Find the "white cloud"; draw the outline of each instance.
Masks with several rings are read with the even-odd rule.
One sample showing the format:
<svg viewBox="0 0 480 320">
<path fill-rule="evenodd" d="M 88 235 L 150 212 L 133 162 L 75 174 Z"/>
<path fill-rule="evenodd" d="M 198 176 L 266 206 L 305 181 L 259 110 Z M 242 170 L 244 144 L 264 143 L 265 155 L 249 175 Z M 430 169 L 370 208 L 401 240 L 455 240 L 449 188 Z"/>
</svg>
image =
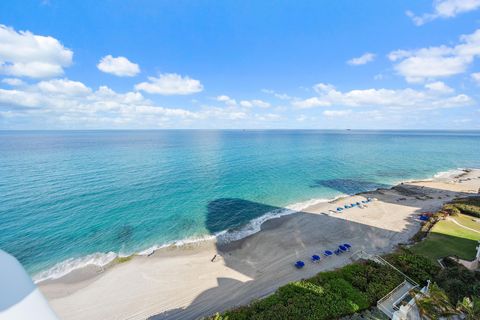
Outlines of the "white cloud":
<svg viewBox="0 0 480 320">
<path fill-rule="evenodd" d="M 453 90 L 441 82 L 431 84 L 427 85 L 427 90 L 415 90 L 410 88 L 404 89 L 369 89 L 353 90 L 345 92 L 338 91 L 333 85 L 320 83 L 313 87 L 319 96 L 292 102 L 293 106 L 299 108 L 307 108 L 333 106 L 366 107 L 379 107 L 402 108 L 408 107 L 413 108 L 432 109 L 464 106 L 472 104 L 473 100 L 465 94 L 449 95 Z"/>
<path fill-rule="evenodd" d="M 409 82 L 421 82 L 426 80 L 451 76 L 465 72 L 467 68 L 480 53 L 480 28 L 473 33 L 468 35 L 461 35 L 459 44 L 453 47 L 443 46 L 424 48 L 413 50 L 397 50 L 390 53 L 388 57 L 391 61 L 395 62 L 394 69 Z"/>
<path fill-rule="evenodd" d="M 240 124 L 249 119 L 256 120 L 272 121 L 278 119 L 273 113 L 259 116 L 250 114 L 249 110 L 241 109 L 237 106 L 228 106 L 223 108 L 204 106 L 198 112 L 179 108 L 170 108 L 159 106 L 147 99 L 138 91 L 119 93 L 106 86 L 101 86 L 96 90 L 92 90 L 82 83 L 66 79 L 56 79 L 23 86 L 19 89 L 0 89 L 0 116 L 9 119 L 29 119 L 46 127 L 75 128 L 132 128 L 187 127 L 192 123 L 198 124 L 202 123 L 206 126 L 211 126 L 215 124 Z"/>
<path fill-rule="evenodd" d="M 292 102 L 292 106 L 303 109 L 318 107 L 326 107 L 331 106 L 331 102 L 326 100 L 321 99 L 317 97 L 314 97 L 303 100 L 297 100 Z"/>
<path fill-rule="evenodd" d="M 119 57 L 113 57 L 112 55 L 108 55 L 103 57 L 97 65 L 98 69 L 103 72 L 112 74 L 121 77 L 132 77 L 138 74 L 140 71 L 139 65 L 130 61 L 126 58 L 121 56 Z"/>
<path fill-rule="evenodd" d="M 240 103 L 241 106 L 250 108 L 251 107 L 269 108 L 271 105 L 271 104 L 262 100 L 256 99 L 252 99 L 254 100 L 242 100 Z"/>
<path fill-rule="evenodd" d="M 284 93 L 279 93 L 273 90 L 267 89 L 262 89 L 261 91 L 264 93 L 272 95 L 277 98 L 281 100 L 291 100 L 292 98 L 292 97 Z"/>
<path fill-rule="evenodd" d="M 352 110 L 325 110 L 323 113 L 324 116 L 329 117 L 343 117 L 351 114 L 352 112 Z"/>
<path fill-rule="evenodd" d="M 20 79 L 16 78 L 3 78 L 1 82 L 11 86 L 20 86 L 25 85 L 25 82 Z"/>
<path fill-rule="evenodd" d="M 229 97 L 230 96 L 225 95 L 222 95 L 218 96 L 214 99 L 220 102 L 223 102 L 227 105 L 232 106 L 236 106 L 237 104 L 236 100 Z"/>
<path fill-rule="evenodd" d="M 187 76 L 183 77 L 180 75 L 173 73 L 168 73 L 164 74 L 160 74 L 159 77 L 148 77 L 149 82 L 143 82 L 135 85 L 135 89 L 140 91 L 144 91 L 148 93 L 154 94 L 167 95 L 187 95 L 197 93 L 203 91 L 203 85 L 197 80 L 191 78 Z"/>
<path fill-rule="evenodd" d="M 454 92 L 454 89 L 448 86 L 443 82 L 439 81 L 435 82 L 429 83 L 425 85 L 426 88 L 436 92 L 448 94 Z"/>
<path fill-rule="evenodd" d="M 66 49 L 58 40 L 52 37 L 35 35 L 28 31 L 18 31 L 0 24 L 0 73 L 18 77 L 45 78 L 58 76 L 63 74 L 63 68 L 71 65 L 72 61 L 73 53 L 70 49 Z"/>
<path fill-rule="evenodd" d="M 414 12 L 408 11 L 405 13 L 409 16 L 416 25 L 419 26 L 434 20 L 438 18 L 453 18 L 459 14 L 475 10 L 480 8 L 480 0 L 435 0 L 433 3 L 433 13 L 428 13 L 418 16 L 413 13 Z"/>
<path fill-rule="evenodd" d="M 375 58 L 375 54 L 366 52 L 368 53 L 366 53 L 359 57 L 353 58 L 347 61 L 348 64 L 351 65 L 357 66 L 358 65 L 363 65 L 373 61 Z"/>
<path fill-rule="evenodd" d="M 85 95 L 90 93 L 91 89 L 86 86 L 82 83 L 77 81 L 73 81 L 66 79 L 53 79 L 55 80 L 42 81 L 37 84 L 38 88 L 43 92 L 48 93 L 53 93 L 61 95 Z"/>
<path fill-rule="evenodd" d="M 474 81 L 478 84 L 480 85 L 480 72 L 476 72 L 478 73 L 472 73 L 471 76 Z"/>
</svg>

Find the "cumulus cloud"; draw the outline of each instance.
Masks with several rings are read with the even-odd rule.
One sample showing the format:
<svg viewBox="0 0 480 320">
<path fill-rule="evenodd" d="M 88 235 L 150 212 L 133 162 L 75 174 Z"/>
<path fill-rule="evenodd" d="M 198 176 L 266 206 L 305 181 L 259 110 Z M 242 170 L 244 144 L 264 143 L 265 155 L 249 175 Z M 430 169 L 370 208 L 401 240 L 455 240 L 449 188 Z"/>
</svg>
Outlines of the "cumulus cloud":
<svg viewBox="0 0 480 320">
<path fill-rule="evenodd" d="M 440 18 L 452 18 L 460 14 L 476 10 L 480 7 L 480 0 L 434 0 L 433 5 L 433 13 L 428 13 L 421 15 L 416 15 L 410 11 L 405 12 L 412 20 L 418 27 L 426 23 L 434 20 Z"/>
<path fill-rule="evenodd" d="M 292 98 L 292 97 L 284 93 L 279 93 L 273 90 L 269 89 L 262 89 L 261 91 L 264 93 L 272 95 L 276 98 L 282 100 L 291 100 Z"/>
<path fill-rule="evenodd" d="M 62 95 L 85 95 L 90 93 L 91 89 L 86 86 L 82 83 L 77 81 L 73 81 L 66 79 L 53 79 L 55 80 L 42 81 L 37 84 L 38 88 L 43 92 L 48 93 L 52 93 Z"/>
<path fill-rule="evenodd" d="M 471 76 L 474 81 L 478 84 L 480 85 L 480 72 L 476 73 L 472 73 Z"/>
<path fill-rule="evenodd" d="M 434 82 L 426 84 L 425 87 L 428 89 L 441 93 L 449 94 L 454 92 L 454 89 L 450 87 L 443 82 L 439 81 L 435 82 Z"/>
<path fill-rule="evenodd" d="M 18 32 L 11 28 L 0 24 L 0 73 L 17 77 L 46 78 L 58 76 L 63 74 L 64 68 L 70 66 L 72 62 L 73 52 L 65 47 L 55 38 L 48 36 L 35 35 L 28 31 L 22 31 Z"/>
<path fill-rule="evenodd" d="M 25 82 L 20 79 L 16 78 L 3 78 L 1 82 L 11 86 L 20 86 L 25 85 Z"/>
<path fill-rule="evenodd" d="M 187 126 L 191 123 L 205 123 L 207 127 L 217 120 L 220 125 L 228 122 L 237 123 L 249 118 L 259 120 L 258 116 L 249 114 L 248 110 L 242 109 L 238 106 L 221 108 L 208 106 L 204 106 L 199 110 L 195 111 L 179 108 L 170 108 L 158 105 L 147 99 L 138 91 L 119 93 L 106 86 L 102 86 L 94 90 L 80 82 L 67 79 L 55 79 L 41 81 L 35 84 L 25 85 L 20 88 L 10 89 L 0 89 L 0 117 L 11 119 L 27 118 L 43 124 L 47 127 L 78 128 L 147 128 Z M 262 116 L 265 121 L 274 119 L 273 113 Z"/>
<path fill-rule="evenodd" d="M 423 48 L 415 50 L 399 50 L 393 51 L 387 56 L 395 64 L 393 68 L 409 82 L 421 82 L 427 79 L 432 79 L 452 76 L 466 71 L 468 66 L 473 62 L 476 57 L 480 56 L 480 28 L 473 33 L 468 35 L 462 35 L 458 45 L 454 46 L 442 46 Z"/>
<path fill-rule="evenodd" d="M 298 108 L 303 109 L 318 107 L 326 107 L 331 106 L 331 102 L 317 97 L 312 97 L 307 99 L 301 100 L 297 100 L 292 102 L 292 105 Z"/>
<path fill-rule="evenodd" d="M 172 73 L 166 73 L 164 74 L 160 74 L 159 77 L 149 77 L 147 82 L 143 82 L 135 85 L 135 89 L 139 91 L 144 91 L 148 93 L 154 94 L 167 95 L 188 95 L 196 93 L 203 91 L 203 86 L 200 81 L 191 78 L 187 76 L 182 76 L 178 74 Z"/>
<path fill-rule="evenodd" d="M 348 109 L 350 110 L 325 110 L 323 113 L 324 116 L 329 117 L 342 117 L 350 115 L 352 112 L 352 110 Z"/>
<path fill-rule="evenodd" d="M 252 100 L 242 100 L 240 103 L 241 106 L 250 108 L 251 107 L 269 108 L 271 105 L 271 104 L 262 100 L 258 99 L 254 99 Z"/>
<path fill-rule="evenodd" d="M 140 71 L 139 65 L 130 61 L 126 58 L 121 56 L 117 57 L 113 57 L 112 55 L 108 55 L 103 57 L 97 65 L 97 67 L 100 71 L 111 74 L 121 77 L 132 77 L 138 74 Z"/>
<path fill-rule="evenodd" d="M 237 104 L 236 100 L 229 97 L 230 96 L 225 95 L 222 95 L 218 96 L 214 99 L 220 102 L 223 102 L 227 105 L 232 106 L 236 106 Z"/>
<path fill-rule="evenodd" d="M 321 83 L 313 86 L 318 95 L 304 100 L 297 100 L 292 103 L 294 107 L 301 108 L 306 108 L 336 106 L 363 107 L 379 107 L 402 108 L 415 108 L 430 109 L 454 107 L 464 106 L 472 104 L 473 100 L 468 96 L 464 94 L 452 95 L 453 90 L 441 82 L 427 84 L 426 90 L 417 90 L 409 88 L 405 89 L 367 89 L 353 90 L 345 92 L 341 92 L 331 85 Z"/>
<path fill-rule="evenodd" d="M 354 66 L 363 65 L 373 61 L 375 58 L 375 54 L 366 52 L 368 53 L 366 53 L 359 57 L 353 58 L 347 61 L 348 64 Z"/>
</svg>

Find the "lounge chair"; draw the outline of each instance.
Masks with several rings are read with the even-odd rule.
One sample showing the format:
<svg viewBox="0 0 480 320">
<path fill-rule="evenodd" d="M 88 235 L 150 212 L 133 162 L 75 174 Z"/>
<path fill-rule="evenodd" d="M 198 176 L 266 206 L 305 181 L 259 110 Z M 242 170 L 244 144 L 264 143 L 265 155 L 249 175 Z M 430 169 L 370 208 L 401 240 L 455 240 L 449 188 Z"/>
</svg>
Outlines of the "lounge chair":
<svg viewBox="0 0 480 320">
<path fill-rule="evenodd" d="M 329 250 L 325 250 L 323 254 L 325 254 L 323 255 L 327 257 L 333 255 L 334 253 L 333 252 Z"/>
<path fill-rule="evenodd" d="M 320 261 L 320 259 L 321 259 L 319 255 L 312 255 L 311 259 L 313 263 L 314 262 L 315 263 Z"/>
<path fill-rule="evenodd" d="M 299 260 L 299 261 L 296 262 L 295 265 L 296 268 L 299 269 L 303 268 L 305 265 L 305 263 L 304 262 Z"/>
</svg>

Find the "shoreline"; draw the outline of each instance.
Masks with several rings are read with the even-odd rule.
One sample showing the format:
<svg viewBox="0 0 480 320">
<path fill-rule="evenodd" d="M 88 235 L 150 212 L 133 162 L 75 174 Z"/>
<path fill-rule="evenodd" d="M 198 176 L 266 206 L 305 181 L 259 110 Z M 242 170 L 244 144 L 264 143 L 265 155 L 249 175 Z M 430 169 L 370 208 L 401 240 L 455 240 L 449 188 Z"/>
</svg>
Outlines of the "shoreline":
<svg viewBox="0 0 480 320">
<path fill-rule="evenodd" d="M 156 315 L 155 319 L 193 319 L 247 303 L 253 299 L 268 295 L 284 284 L 350 263 L 349 254 L 323 260 L 319 265 L 307 263 L 307 267 L 301 270 L 294 270 L 292 263 L 299 259 L 308 261 L 310 255 L 325 249 L 330 249 L 339 243 L 348 242 L 354 245 L 353 251 L 362 250 L 379 254 L 390 252 L 399 244 L 406 244 L 421 226 L 417 218 L 421 212 L 436 210 L 455 197 L 475 192 L 480 185 L 480 169 L 474 169 L 459 177 L 438 180 L 405 182 L 388 189 L 379 189 L 316 204 L 301 211 L 263 222 L 261 231 L 223 246 L 213 241 L 200 242 L 179 247 L 169 247 L 158 250 L 150 256 L 134 256 L 130 261 L 112 265 L 99 274 L 97 270 L 80 274 L 73 272 L 66 277 L 40 283 L 39 287 L 49 300 L 54 310 L 64 319 L 113 319 L 118 318 L 143 319 Z M 355 208 L 336 214 L 331 213 L 340 203 L 359 201 L 367 197 L 379 198 L 364 209 Z M 218 257 L 212 264 L 210 260 L 216 253 Z M 113 298 L 111 292 L 119 292 Z"/>
<path fill-rule="evenodd" d="M 124 254 L 113 252 L 97 252 L 77 258 L 70 258 L 60 262 L 49 268 L 36 273 L 32 277 L 36 285 L 47 283 L 67 277 L 77 273 L 81 275 L 88 274 L 93 277 L 117 264 L 117 259 L 128 258 L 132 258 L 140 256 L 150 256 L 159 250 L 163 250 L 182 247 L 210 241 L 219 242 L 223 245 L 227 245 L 232 242 L 240 241 L 262 230 L 262 225 L 267 221 L 281 218 L 307 209 L 317 204 L 326 203 L 333 203 L 338 200 L 378 191 L 384 188 L 378 188 L 349 195 L 343 194 L 330 198 L 313 198 L 305 201 L 294 203 L 283 208 L 278 212 L 269 212 L 263 215 L 253 219 L 237 230 L 224 230 L 212 235 L 206 235 L 178 240 L 174 240 L 164 244 L 154 245 L 142 250 L 129 254 Z M 449 170 L 437 172 L 431 178 L 408 180 L 402 180 L 391 186 L 387 190 L 406 183 L 415 183 L 449 179 L 455 180 L 461 178 L 469 170 L 474 170 L 476 169 L 457 168 Z M 86 272 L 82 269 L 91 270 L 96 270 L 95 275 L 90 272 Z"/>
</svg>

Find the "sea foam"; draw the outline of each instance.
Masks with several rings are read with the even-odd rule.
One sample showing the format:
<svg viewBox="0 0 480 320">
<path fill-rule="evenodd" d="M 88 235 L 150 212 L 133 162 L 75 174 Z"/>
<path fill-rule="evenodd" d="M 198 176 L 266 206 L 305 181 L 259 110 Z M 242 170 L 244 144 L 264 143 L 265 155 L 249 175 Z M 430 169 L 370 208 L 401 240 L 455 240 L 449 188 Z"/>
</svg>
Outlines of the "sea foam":
<svg viewBox="0 0 480 320">
<path fill-rule="evenodd" d="M 171 241 L 166 243 L 151 246 L 133 254 L 140 255 L 150 255 L 160 249 L 172 246 L 181 246 L 206 241 L 216 240 L 221 243 L 226 243 L 242 239 L 260 231 L 263 223 L 269 220 L 278 218 L 298 212 L 315 205 L 334 201 L 340 198 L 346 197 L 349 195 L 343 194 L 333 198 L 327 199 L 323 198 L 313 199 L 292 204 L 284 208 L 271 211 L 250 221 L 245 225 L 237 229 L 221 231 L 213 235 L 206 235 Z M 60 278 L 75 270 L 91 265 L 102 267 L 106 266 L 118 256 L 123 256 L 114 252 L 102 253 L 97 252 L 80 258 L 71 258 L 56 264 L 51 268 L 35 275 L 33 278 L 36 283 L 47 280 L 56 279 Z M 436 173 L 433 177 L 435 179 L 449 179 L 463 173 L 467 169 L 461 168 Z"/>
<path fill-rule="evenodd" d="M 37 274 L 33 277 L 34 282 L 36 283 L 47 280 L 51 280 L 60 278 L 75 270 L 77 270 L 91 265 L 100 267 L 104 267 L 115 259 L 119 255 L 113 252 L 103 253 L 95 253 L 78 258 L 71 258 L 64 261 L 58 263 L 49 269 L 41 272 Z"/>
</svg>

